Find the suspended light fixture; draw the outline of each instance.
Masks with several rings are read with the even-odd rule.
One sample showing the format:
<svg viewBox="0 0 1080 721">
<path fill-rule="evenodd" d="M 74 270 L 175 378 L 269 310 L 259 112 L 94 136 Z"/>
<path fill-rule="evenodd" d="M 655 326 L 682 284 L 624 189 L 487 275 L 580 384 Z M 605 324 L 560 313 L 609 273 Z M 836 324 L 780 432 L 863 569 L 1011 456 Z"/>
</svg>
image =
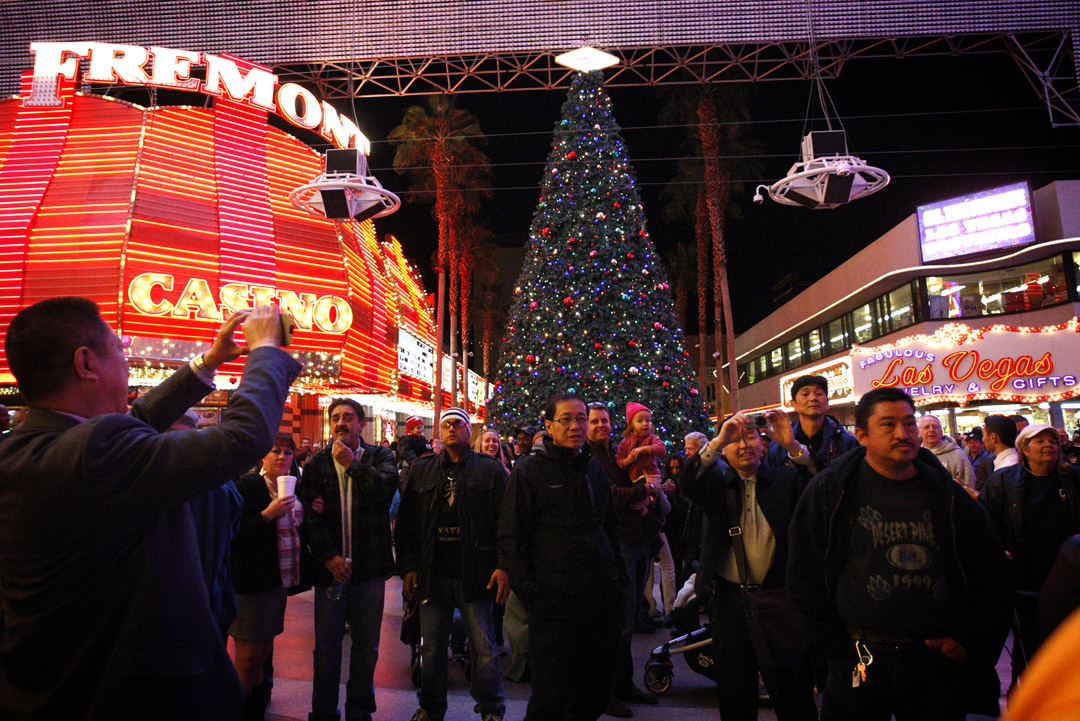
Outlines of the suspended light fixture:
<svg viewBox="0 0 1080 721">
<path fill-rule="evenodd" d="M 882 190 L 891 180 L 886 170 L 868 164 L 850 150 L 846 133 L 822 79 L 809 3 L 807 3 L 812 80 L 814 85 L 808 105 L 799 161 L 792 165 L 785 177 L 770 185 L 758 185 L 753 199 L 756 204 L 764 203 L 764 193 L 778 203 L 815 209 L 834 208 Z M 822 110 L 827 130 L 806 132 L 815 95 Z"/>
<path fill-rule="evenodd" d="M 397 211 L 402 203 L 394 193 L 383 188 L 377 179 L 368 170 L 367 157 L 356 148 L 340 150 L 327 150 L 324 161 L 324 172 L 312 181 L 293 190 L 288 197 L 294 206 L 311 214 L 332 219 L 354 219 L 359 221 L 387 216 Z"/>
</svg>

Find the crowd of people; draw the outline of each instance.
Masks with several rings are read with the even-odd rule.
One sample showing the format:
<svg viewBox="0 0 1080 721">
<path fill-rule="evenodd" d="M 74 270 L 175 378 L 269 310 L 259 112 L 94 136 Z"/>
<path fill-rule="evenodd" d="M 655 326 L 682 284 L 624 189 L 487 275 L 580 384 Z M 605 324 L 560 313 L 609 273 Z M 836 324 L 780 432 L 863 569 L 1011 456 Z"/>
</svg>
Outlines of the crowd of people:
<svg viewBox="0 0 1080 721">
<path fill-rule="evenodd" d="M 284 400 L 301 367 L 281 346 L 281 321 L 271 305 L 240 312 L 226 322 L 207 350 L 128 407 L 128 367 L 123 345 L 89 300 L 57 297 L 23 309 L 10 324 L 4 350 L 30 411 L 0 442 L 0 719 L 262 719 L 272 693 L 274 638 L 282 633 L 288 596 L 312 589 L 315 633 L 310 721 L 369 721 L 377 711 L 375 683 L 386 581 L 397 573 L 419 629 L 419 704 L 412 721 L 442 721 L 447 715 L 447 650 L 458 610 L 470 651 L 470 690 L 481 721 L 505 719 L 504 676 L 531 682 L 526 721 L 632 717 L 631 705 L 659 702 L 633 682 L 643 660 L 632 657 L 632 634 L 709 621 L 720 719 L 755 720 L 762 680 L 779 720 L 962 719 L 971 714 L 998 716 L 1001 691 L 995 667 L 1011 629 L 1016 674 L 1080 603 L 1080 470 L 1071 463 L 1071 439 L 1049 426 L 995 414 L 957 441 L 899 389 L 873 389 L 858 401 L 853 434 L 829 413 L 827 380 L 800 376 L 790 390 L 793 413 L 733 414 L 712 438 L 699 430 L 685 435 L 676 454 L 655 434 L 651 409 L 634 401 L 619 409 L 553 389 L 539 428 L 524 420 L 509 443 L 456 407 L 443 411 L 429 440 L 422 419 L 410 418 L 395 445 L 366 443 L 364 407 L 348 397 L 330 401 L 328 445 L 298 449 L 292 436 L 278 433 Z M 217 424 L 200 429 L 189 409 L 212 389 L 215 369 L 247 353 L 246 371 Z M 351 635 L 344 710 L 338 708 L 344 634 Z M 514 659 L 503 669 L 504 625 Z"/>
</svg>

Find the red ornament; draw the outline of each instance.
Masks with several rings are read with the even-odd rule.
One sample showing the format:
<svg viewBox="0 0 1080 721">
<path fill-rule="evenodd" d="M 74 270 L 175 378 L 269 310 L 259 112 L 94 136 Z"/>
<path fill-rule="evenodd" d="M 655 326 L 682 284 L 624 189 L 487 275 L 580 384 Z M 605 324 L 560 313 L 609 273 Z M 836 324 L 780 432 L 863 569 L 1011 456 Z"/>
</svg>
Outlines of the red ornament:
<svg viewBox="0 0 1080 721">
<path fill-rule="evenodd" d="M 536 310 L 538 307 L 538 302 L 534 301 L 531 301 L 529 305 L 530 310 Z"/>
<path fill-rule="evenodd" d="M 620 203 L 616 201 L 616 202 L 613 203 L 613 207 L 617 209 L 622 207 Z"/>
<path fill-rule="evenodd" d="M 566 297 L 563 299 L 563 303 L 568 306 L 572 304 L 574 300 L 570 297 Z"/>
<path fill-rule="evenodd" d="M 589 254 L 590 257 L 594 257 L 597 255 L 597 251 L 596 250 L 592 250 Z"/>
<path fill-rule="evenodd" d="M 527 354 L 526 359 L 527 363 L 531 363 L 529 364 L 535 363 L 536 359 L 535 355 L 531 354 Z"/>
<path fill-rule="evenodd" d="M 627 256 L 625 256 L 629 259 L 633 259 L 634 257 L 633 253 L 627 253 Z"/>
<path fill-rule="evenodd" d="M 602 343 L 598 342 L 594 344 L 594 347 L 597 349 L 602 349 L 603 346 Z"/>
<path fill-rule="evenodd" d="M 576 159 L 577 155 L 575 151 L 569 151 L 565 156 L 567 160 L 572 160 Z"/>
<path fill-rule="evenodd" d="M 552 234 L 550 228 L 546 227 L 541 230 L 541 235 L 544 237 L 548 237 Z"/>
<path fill-rule="evenodd" d="M 654 322 L 653 327 L 657 330 L 662 330 L 664 327 L 661 323 L 657 322 Z"/>
<path fill-rule="evenodd" d="M 662 382 L 662 384 L 663 387 L 669 387 L 670 385 L 670 383 L 666 381 Z"/>
<path fill-rule="evenodd" d="M 632 339 L 628 341 L 628 346 L 631 347 L 636 347 L 637 345 L 636 340 Z"/>
<path fill-rule="evenodd" d="M 577 241 L 576 237 L 569 237 L 568 240 L 569 243 L 573 243 Z"/>
</svg>

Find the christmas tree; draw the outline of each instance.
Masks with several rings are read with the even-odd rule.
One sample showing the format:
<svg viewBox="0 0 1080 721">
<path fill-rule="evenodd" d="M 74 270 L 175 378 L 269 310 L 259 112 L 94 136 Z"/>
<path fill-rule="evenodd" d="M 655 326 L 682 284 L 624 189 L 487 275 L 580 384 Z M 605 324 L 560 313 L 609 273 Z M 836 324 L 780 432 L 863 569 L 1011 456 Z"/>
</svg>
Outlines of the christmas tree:
<svg viewBox="0 0 1080 721">
<path fill-rule="evenodd" d="M 643 403 L 653 411 L 655 433 L 671 445 L 691 430 L 709 429 L 664 272 L 647 231 L 645 216 L 619 128 L 612 115 L 611 102 L 603 87 L 601 71 L 576 73 L 562 110 L 541 185 L 540 201 L 532 223 L 526 257 L 516 285 L 502 353 L 503 366 L 489 406 L 488 422 L 503 431 L 539 420 L 547 400 L 557 392 L 573 392 L 589 402 L 606 402 L 616 427 L 625 426 L 624 407 L 629 400 Z"/>
</svg>

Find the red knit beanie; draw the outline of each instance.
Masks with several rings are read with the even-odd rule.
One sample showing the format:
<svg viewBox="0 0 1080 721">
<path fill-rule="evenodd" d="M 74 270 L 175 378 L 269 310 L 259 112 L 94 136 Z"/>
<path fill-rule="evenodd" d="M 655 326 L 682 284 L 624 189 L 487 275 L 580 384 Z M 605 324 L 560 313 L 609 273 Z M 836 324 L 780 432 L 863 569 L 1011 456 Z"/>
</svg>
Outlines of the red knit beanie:
<svg viewBox="0 0 1080 721">
<path fill-rule="evenodd" d="M 424 421 L 418 417 L 412 416 L 407 419 L 406 424 L 406 433 L 411 433 L 415 427 L 424 427 Z"/>
<path fill-rule="evenodd" d="M 649 411 L 651 414 L 651 410 L 641 403 L 631 402 L 626 405 L 626 413 L 627 427 L 629 428 L 633 418 L 638 412 L 645 411 Z"/>
</svg>

